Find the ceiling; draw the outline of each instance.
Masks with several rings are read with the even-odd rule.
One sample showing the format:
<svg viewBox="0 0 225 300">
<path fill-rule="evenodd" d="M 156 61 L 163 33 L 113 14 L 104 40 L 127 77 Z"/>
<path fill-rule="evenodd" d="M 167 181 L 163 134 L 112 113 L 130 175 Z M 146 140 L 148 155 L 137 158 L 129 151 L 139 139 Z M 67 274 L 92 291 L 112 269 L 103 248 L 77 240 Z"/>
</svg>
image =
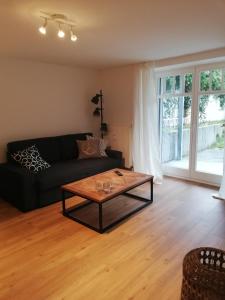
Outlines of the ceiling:
<svg viewBox="0 0 225 300">
<path fill-rule="evenodd" d="M 225 47 L 225 0 L 168 0 L 73 0 L 0 0 L 0 33 L 1 41 L 0 52 L 1 56 L 13 57 L 69 65 L 101 68 L 172 57 Z M 45 11 L 51 13 L 63 13 L 69 18 L 75 20 L 77 24 L 76 32 L 79 38 L 75 44 L 68 39 L 62 40 L 56 36 L 57 28 L 54 24 L 49 24 L 47 36 L 41 36 L 37 30 L 41 23 L 40 11 Z"/>
</svg>

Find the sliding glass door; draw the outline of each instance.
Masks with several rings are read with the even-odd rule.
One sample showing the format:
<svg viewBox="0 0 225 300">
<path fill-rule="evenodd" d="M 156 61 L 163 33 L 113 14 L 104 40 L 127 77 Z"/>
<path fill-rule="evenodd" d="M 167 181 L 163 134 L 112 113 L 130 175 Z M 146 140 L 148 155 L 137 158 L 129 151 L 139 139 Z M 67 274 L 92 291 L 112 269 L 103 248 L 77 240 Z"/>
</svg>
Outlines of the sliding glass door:
<svg viewBox="0 0 225 300">
<path fill-rule="evenodd" d="M 225 123 L 225 64 L 208 65 L 192 68 L 166 72 L 159 74 L 157 82 L 158 86 L 159 116 L 159 128 L 161 161 L 166 174 L 217 184 L 220 182 L 223 170 L 223 163 Z"/>
<path fill-rule="evenodd" d="M 191 122 L 192 108 L 193 86 L 193 74 L 191 70 L 187 70 L 182 72 L 174 72 L 167 76 L 160 77 L 158 80 L 159 118 L 159 129 L 161 150 L 160 148 L 161 156 L 161 161 L 164 167 L 166 173 L 169 173 L 173 175 L 189 176 L 190 152 L 190 142 Z"/>
<path fill-rule="evenodd" d="M 223 166 L 225 131 L 225 67 L 224 63 L 219 65 L 213 65 L 203 66 L 196 68 L 196 89 L 195 93 L 196 101 L 192 109 L 196 110 L 194 127 L 195 129 L 193 139 L 194 142 L 193 147 L 193 162 L 191 170 L 191 177 L 207 182 L 219 184 L 223 173 Z"/>
</svg>

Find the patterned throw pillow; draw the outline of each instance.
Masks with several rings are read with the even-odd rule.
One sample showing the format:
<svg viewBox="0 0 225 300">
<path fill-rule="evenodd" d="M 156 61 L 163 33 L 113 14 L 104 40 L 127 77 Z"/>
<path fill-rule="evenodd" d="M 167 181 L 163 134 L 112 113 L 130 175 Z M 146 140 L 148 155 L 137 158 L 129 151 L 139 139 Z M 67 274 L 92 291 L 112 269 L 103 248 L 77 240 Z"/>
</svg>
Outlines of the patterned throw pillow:
<svg viewBox="0 0 225 300">
<path fill-rule="evenodd" d="M 100 153 L 102 157 L 107 157 L 107 155 L 105 151 L 107 146 L 105 140 L 101 138 L 99 138 L 99 147 Z M 86 135 L 87 140 L 92 139 L 98 139 L 94 137 L 89 135 Z"/>
<path fill-rule="evenodd" d="M 78 159 L 91 158 L 97 158 L 101 157 L 99 144 L 99 140 L 97 139 L 90 139 L 88 140 L 77 140 L 77 142 L 79 153 Z"/>
<path fill-rule="evenodd" d="M 35 144 L 34 146 L 31 146 L 26 149 L 17 151 L 11 155 L 13 159 L 24 167 L 35 173 L 37 173 L 50 167 L 50 163 L 49 165 L 45 160 L 43 160 Z"/>
</svg>

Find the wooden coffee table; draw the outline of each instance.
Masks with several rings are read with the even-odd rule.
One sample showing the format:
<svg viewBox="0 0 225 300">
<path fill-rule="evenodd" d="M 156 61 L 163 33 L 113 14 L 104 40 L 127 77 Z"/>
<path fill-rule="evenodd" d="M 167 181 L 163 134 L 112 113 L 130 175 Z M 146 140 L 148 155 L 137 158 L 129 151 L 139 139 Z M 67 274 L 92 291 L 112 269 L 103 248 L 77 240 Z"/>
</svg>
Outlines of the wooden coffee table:
<svg viewBox="0 0 225 300">
<path fill-rule="evenodd" d="M 109 229 L 138 211 L 149 205 L 153 202 L 153 176 L 122 169 L 113 169 L 108 171 L 77 181 L 62 186 L 63 196 L 62 203 L 63 215 L 88 227 L 100 233 L 102 233 Z M 136 207 L 124 215 L 119 217 L 108 224 L 105 227 L 103 223 L 104 217 L 104 203 L 111 201 L 121 194 L 144 203 Z M 98 226 L 94 226 L 76 216 L 76 213 L 89 205 L 93 204 L 98 205 Z M 147 198 L 127 192 L 145 183 L 150 181 L 150 197 Z M 81 204 L 66 208 L 66 192 L 69 192 L 75 195 L 83 198 L 87 200 Z M 98 191 L 97 188 L 98 183 L 111 182 L 111 190 L 107 192 L 102 190 Z M 122 172 L 122 176 L 118 176 L 115 172 L 116 171 Z M 121 199 L 116 200 L 117 205 Z"/>
</svg>

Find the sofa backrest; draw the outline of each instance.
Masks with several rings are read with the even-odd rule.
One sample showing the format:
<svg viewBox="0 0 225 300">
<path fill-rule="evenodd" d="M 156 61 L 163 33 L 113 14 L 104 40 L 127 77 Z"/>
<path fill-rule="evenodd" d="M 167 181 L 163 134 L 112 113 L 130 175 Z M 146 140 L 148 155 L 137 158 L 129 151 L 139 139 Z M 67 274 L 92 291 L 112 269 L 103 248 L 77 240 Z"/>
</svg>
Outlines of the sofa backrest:
<svg viewBox="0 0 225 300">
<path fill-rule="evenodd" d="M 43 159 L 50 163 L 54 162 L 59 161 L 61 156 L 60 152 L 59 141 L 56 137 L 48 137 L 44 138 L 40 138 L 27 140 L 16 141 L 8 143 L 7 148 L 8 154 L 9 152 L 8 158 L 11 162 L 11 154 L 19 150 L 22 150 L 30 146 L 35 145 L 36 145 Z"/>
<path fill-rule="evenodd" d="M 14 141 L 7 144 L 7 153 L 8 161 L 12 161 L 11 154 L 19 150 L 22 150 L 32 145 L 36 145 L 43 159 L 50 163 L 56 162 L 62 160 L 67 160 L 79 157 L 78 156 L 78 150 L 76 140 L 85 140 L 87 135 L 93 135 L 90 133 L 81 133 L 77 134 L 72 134 L 60 136 L 52 137 L 48 137 L 18 141 Z"/>
<path fill-rule="evenodd" d="M 78 147 L 76 141 L 77 140 L 86 140 L 86 135 L 93 135 L 90 133 L 82 133 L 78 134 L 73 134 L 65 135 L 60 137 L 61 158 L 63 160 L 68 160 L 73 159 L 78 157 Z"/>
</svg>

